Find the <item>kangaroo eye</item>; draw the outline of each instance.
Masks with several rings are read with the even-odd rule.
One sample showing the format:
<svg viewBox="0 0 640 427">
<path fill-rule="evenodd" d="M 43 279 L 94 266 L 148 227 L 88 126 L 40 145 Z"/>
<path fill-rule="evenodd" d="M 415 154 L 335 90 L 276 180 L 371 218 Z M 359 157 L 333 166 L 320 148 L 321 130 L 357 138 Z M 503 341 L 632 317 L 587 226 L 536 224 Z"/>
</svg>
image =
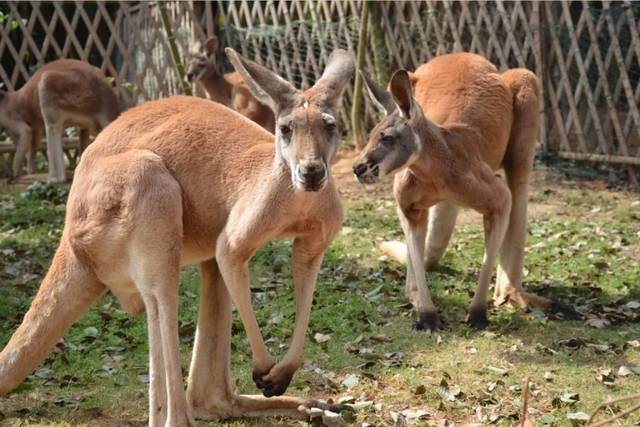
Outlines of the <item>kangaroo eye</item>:
<svg viewBox="0 0 640 427">
<path fill-rule="evenodd" d="M 334 132 L 337 128 L 336 124 L 332 122 L 328 122 L 330 123 L 326 123 L 325 127 L 328 132 Z"/>
<path fill-rule="evenodd" d="M 382 134 L 380 140 L 381 143 L 386 146 L 392 145 L 394 138 L 391 136 L 386 134 Z"/>
<path fill-rule="evenodd" d="M 288 136 L 291 132 L 291 128 L 290 126 L 285 124 L 286 125 L 280 125 L 279 129 L 281 134 L 284 136 Z"/>
</svg>

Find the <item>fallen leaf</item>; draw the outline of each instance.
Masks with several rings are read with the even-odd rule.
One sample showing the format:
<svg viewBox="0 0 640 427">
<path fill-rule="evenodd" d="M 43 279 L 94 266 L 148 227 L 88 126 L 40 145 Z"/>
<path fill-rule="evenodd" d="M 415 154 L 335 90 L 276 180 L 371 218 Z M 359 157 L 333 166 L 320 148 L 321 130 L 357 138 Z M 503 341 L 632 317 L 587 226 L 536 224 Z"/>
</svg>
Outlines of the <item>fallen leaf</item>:
<svg viewBox="0 0 640 427">
<path fill-rule="evenodd" d="M 560 398 L 561 401 L 566 403 L 571 404 L 578 402 L 580 399 L 580 397 L 578 393 L 568 392 L 561 395 Z"/>
<path fill-rule="evenodd" d="M 437 389 L 437 393 L 445 400 L 453 402 L 458 397 L 462 395 L 461 389 L 458 387 L 450 387 L 447 381 L 443 378 L 440 383 Z"/>
<path fill-rule="evenodd" d="M 589 326 L 599 329 L 602 329 L 610 325 L 610 323 L 607 319 L 601 318 L 589 318 L 585 323 Z"/>
<path fill-rule="evenodd" d="M 615 377 L 614 377 L 612 369 L 608 368 L 601 368 L 597 370 L 597 374 L 596 376 L 597 380 L 601 382 L 606 385 L 611 386 L 615 384 Z"/>
<path fill-rule="evenodd" d="M 423 385 L 418 385 L 414 391 L 414 395 L 422 395 L 426 393 L 426 387 Z"/>
<path fill-rule="evenodd" d="M 329 427 L 339 427 L 346 426 L 346 423 L 339 414 L 331 411 L 325 410 L 322 415 L 321 420 L 322 418 L 322 425 Z"/>
<path fill-rule="evenodd" d="M 487 368 L 486 369 L 491 372 L 497 374 L 501 376 L 506 376 L 508 375 L 508 371 L 507 369 L 491 366 L 487 366 Z"/>
<path fill-rule="evenodd" d="M 318 343 L 323 343 L 327 342 L 331 339 L 331 335 L 329 334 L 316 333 L 314 336 L 314 340 Z"/>
<path fill-rule="evenodd" d="M 388 353 L 384 353 L 384 359 L 381 363 L 384 365 L 389 367 L 394 366 L 400 366 L 404 357 L 404 353 L 402 352 L 392 352 Z"/>
<path fill-rule="evenodd" d="M 36 378 L 49 379 L 54 376 L 54 371 L 48 368 L 42 368 L 38 370 L 33 374 Z"/>
<path fill-rule="evenodd" d="M 619 369 L 617 373 L 617 376 L 621 377 L 625 377 L 633 374 L 633 372 L 628 366 L 622 365 Z"/>
<path fill-rule="evenodd" d="M 583 412 L 577 412 L 573 413 L 567 413 L 567 419 L 571 421 L 573 425 L 588 421 L 590 417 L 589 415 Z"/>
<path fill-rule="evenodd" d="M 360 411 L 367 410 L 373 407 L 375 402 L 371 401 L 360 401 L 362 402 L 357 402 L 353 404 L 349 405 L 350 406 L 356 411 Z"/>
<path fill-rule="evenodd" d="M 386 335 L 377 333 L 373 333 L 370 337 L 371 340 L 379 342 L 392 342 L 393 340 L 389 337 Z"/>
<path fill-rule="evenodd" d="M 400 412 L 400 414 L 410 421 L 416 420 L 427 419 L 428 417 L 428 412 L 424 410 L 418 410 L 406 409 Z"/>
<path fill-rule="evenodd" d="M 340 384 L 348 389 L 349 389 L 357 385 L 359 381 L 357 376 L 353 374 L 348 374 Z"/>
<path fill-rule="evenodd" d="M 630 309 L 640 309 L 640 301 L 629 301 L 629 302 L 625 304 L 625 308 L 626 307 Z"/>
<path fill-rule="evenodd" d="M 343 404 L 347 404 L 354 403 L 355 401 L 355 397 L 347 395 L 347 396 L 340 397 L 338 400 L 338 403 Z"/>
</svg>

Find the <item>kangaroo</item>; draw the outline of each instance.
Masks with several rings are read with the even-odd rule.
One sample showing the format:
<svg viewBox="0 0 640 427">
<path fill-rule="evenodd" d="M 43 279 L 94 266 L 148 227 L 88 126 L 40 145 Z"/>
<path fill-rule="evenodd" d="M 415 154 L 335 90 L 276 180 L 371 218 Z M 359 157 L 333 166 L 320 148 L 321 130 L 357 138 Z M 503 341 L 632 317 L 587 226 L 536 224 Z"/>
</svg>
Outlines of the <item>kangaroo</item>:
<svg viewBox="0 0 640 427">
<path fill-rule="evenodd" d="M 70 191 L 63 233 L 53 261 L 25 318 L 0 355 L 0 395 L 10 392 L 33 370 L 76 319 L 109 289 L 128 313 L 147 312 L 150 352 L 149 421 L 150 426 L 193 426 L 194 415 L 205 418 L 275 414 L 307 416 L 310 408 L 325 407 L 320 403 L 282 395 L 301 363 L 315 284 L 324 252 L 340 229 L 344 213 L 329 169 L 340 139 L 336 123 L 342 93 L 355 69 L 351 56 L 343 50 L 333 51 L 323 74 L 314 87 L 302 92 L 274 73 L 227 48 L 227 55 L 256 97 L 271 107 L 279 121 L 275 136 L 221 104 L 194 97 L 178 97 L 148 102 L 126 112 L 100 133 L 81 158 Z M 270 240 L 294 237 L 292 263 L 296 321 L 290 349 L 277 364 L 262 338 L 252 306 L 248 263 L 257 249 Z M 197 328 L 186 396 L 182 387 L 177 322 L 177 300 L 181 265 L 201 263 L 201 295 Z M 230 376 L 231 301 L 235 304 L 247 333 L 253 356 L 253 379 L 265 397 L 235 394 Z M 338 411 L 342 406 L 328 406 Z"/>
<path fill-rule="evenodd" d="M 249 89 L 237 72 L 221 74 L 217 66 L 216 55 L 219 45 L 218 38 L 214 36 L 207 39 L 204 44 L 197 43 L 191 53 L 191 57 L 187 65 L 187 72 L 186 77 L 189 82 L 198 81 L 207 92 L 211 100 L 225 105 L 237 111 L 263 127 L 273 134 L 275 127 L 275 119 L 272 110 L 253 96 Z"/>
<path fill-rule="evenodd" d="M 53 182 L 66 182 L 62 137 L 66 125 L 71 124 L 80 126 L 80 153 L 88 147 L 90 135 L 96 135 L 103 128 L 117 117 L 120 112 L 116 96 L 105 77 L 99 69 L 81 61 L 68 59 L 62 59 L 45 64 L 29 79 L 21 89 L 14 92 L 7 92 L 0 90 L 0 127 L 4 128 L 17 145 L 12 169 L 13 177 L 19 176 L 26 154 L 28 173 L 35 173 L 35 159 L 43 133 L 46 129 L 47 150 L 49 169 L 48 181 Z"/>
<path fill-rule="evenodd" d="M 495 66 L 481 56 L 469 53 L 457 53 L 439 56 L 419 67 L 413 74 L 401 69 L 393 75 L 387 92 L 365 74 L 364 78 L 370 97 L 386 116 L 371 132 L 366 146 L 352 168 L 361 183 L 372 183 L 394 173 L 394 193 L 399 218 L 407 243 L 407 265 L 406 292 L 417 311 L 416 330 L 436 330 L 440 323 L 427 286 L 424 252 L 429 266 L 435 265 L 444 253 L 454 228 L 459 207 L 470 207 L 483 215 L 485 235 L 485 254 L 478 280 L 478 286 L 469 308 L 467 321 L 474 329 L 488 326 L 486 298 L 496 257 L 500 249 L 500 262 L 494 296 L 496 304 L 510 303 L 564 311 L 572 317 L 575 313 L 553 301 L 526 292 L 521 284 L 527 219 L 528 183 L 532 169 L 538 135 L 538 81 L 535 75 L 526 69 L 511 69 L 499 75 Z M 494 173 L 500 168 L 504 169 L 506 182 Z M 388 245 L 398 253 L 397 245 Z"/>
</svg>

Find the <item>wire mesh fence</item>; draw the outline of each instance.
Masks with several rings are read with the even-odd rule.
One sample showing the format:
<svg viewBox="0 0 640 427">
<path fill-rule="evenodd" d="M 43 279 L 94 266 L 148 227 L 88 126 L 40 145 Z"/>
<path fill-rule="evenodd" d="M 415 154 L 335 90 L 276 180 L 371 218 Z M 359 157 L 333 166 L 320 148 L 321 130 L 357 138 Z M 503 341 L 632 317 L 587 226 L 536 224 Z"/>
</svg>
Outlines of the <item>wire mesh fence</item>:
<svg viewBox="0 0 640 427">
<path fill-rule="evenodd" d="M 640 165 L 640 115 L 638 108 L 640 93 L 640 4 L 629 1 L 561 1 L 557 2 L 499 1 L 408 1 L 396 2 L 386 1 L 369 4 L 371 16 L 366 37 L 365 69 L 385 84 L 391 70 L 399 68 L 412 69 L 439 54 L 458 51 L 476 52 L 490 59 L 501 70 L 514 67 L 526 67 L 536 72 L 542 81 L 541 117 L 541 145 L 566 157 Z M 0 2 L 0 80 L 10 90 L 17 88 L 43 63 L 61 57 L 73 57 L 91 62 L 111 77 L 123 103 L 127 105 L 179 93 L 180 85 L 170 59 L 169 50 L 154 2 L 76 2 Z M 194 41 L 216 33 L 223 42 L 272 69 L 302 88 L 310 87 L 320 75 L 331 51 L 338 46 L 355 52 L 358 43 L 364 0 L 334 0 L 244 1 L 167 2 L 173 28 L 183 57 Z M 342 118 L 346 128 L 350 126 L 348 115 L 353 95 L 350 87 L 345 96 Z M 364 113 L 371 125 L 375 114 L 367 100 Z"/>
</svg>

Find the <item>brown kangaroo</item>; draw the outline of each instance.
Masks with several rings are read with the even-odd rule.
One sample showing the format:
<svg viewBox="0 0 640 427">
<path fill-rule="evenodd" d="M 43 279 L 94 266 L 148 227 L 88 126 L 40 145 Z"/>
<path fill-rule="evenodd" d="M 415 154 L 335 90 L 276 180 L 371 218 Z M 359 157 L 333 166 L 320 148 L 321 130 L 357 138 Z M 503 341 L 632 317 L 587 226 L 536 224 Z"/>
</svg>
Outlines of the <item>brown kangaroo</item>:
<svg viewBox="0 0 640 427">
<path fill-rule="evenodd" d="M 485 255 L 478 281 L 478 287 L 469 308 L 468 322 L 475 328 L 484 328 L 488 325 L 486 297 L 496 256 L 501 249 L 494 300 L 498 305 L 507 302 L 523 306 L 528 304 L 547 309 L 562 310 L 572 318 L 577 313 L 550 300 L 526 292 L 521 283 L 523 264 L 528 196 L 528 182 L 532 169 L 538 135 L 538 81 L 535 75 L 526 69 L 511 69 L 499 75 L 495 66 L 481 56 L 469 53 L 458 53 L 440 56 L 419 67 L 413 75 L 401 69 L 394 74 L 389 85 L 390 94 L 365 75 L 368 91 L 374 101 L 387 115 L 372 131 L 367 145 L 354 165 L 354 173 L 362 183 L 371 183 L 395 172 L 394 191 L 398 213 L 408 248 L 406 290 L 418 313 L 415 329 L 438 329 L 439 320 L 428 290 L 425 272 L 425 236 L 427 265 L 436 265 L 447 246 L 454 227 L 459 206 L 472 208 L 483 215 L 485 234 Z M 505 170 L 506 182 L 494 173 L 501 168 Z"/>
<path fill-rule="evenodd" d="M 218 38 L 214 36 L 207 39 L 204 44 L 197 43 L 188 63 L 186 77 L 189 82 L 198 81 L 207 92 L 211 100 L 225 105 L 237 111 L 263 127 L 273 134 L 275 127 L 275 119 L 272 110 L 253 96 L 249 89 L 237 72 L 223 74 L 219 71 L 216 60 L 216 56 L 219 46 Z"/>
<path fill-rule="evenodd" d="M 117 117 L 120 111 L 116 96 L 102 72 L 97 68 L 78 60 L 62 59 L 45 64 L 30 78 L 20 90 L 13 92 L 0 91 L 0 127 L 5 128 L 17 145 L 12 171 L 15 178 L 19 175 L 26 155 L 28 173 L 35 173 L 35 159 L 42 135 L 46 129 L 46 135 L 50 182 L 66 182 L 62 138 L 65 127 L 69 124 L 81 126 L 79 138 L 81 153 L 88 146 L 90 135 L 95 135 L 109 123 Z"/>
<path fill-rule="evenodd" d="M 149 425 L 179 426 L 194 425 L 193 416 L 220 417 L 278 414 L 306 416 L 308 409 L 327 405 L 294 397 L 270 397 L 282 395 L 302 361 L 304 344 L 316 280 L 324 253 L 340 228 L 344 214 L 329 169 L 340 139 L 335 120 L 343 90 L 353 75 L 354 63 L 348 52 L 337 50 L 331 55 L 324 73 L 314 87 L 302 93 L 276 74 L 228 49 L 231 61 L 254 94 L 273 109 L 279 122 L 275 137 L 256 124 L 221 104 L 193 97 L 178 97 L 145 103 L 124 113 L 101 133 L 81 158 L 70 192 L 63 236 L 50 268 L 23 322 L 0 354 L 0 395 L 10 392 L 36 367 L 62 335 L 104 292 L 111 290 L 128 313 L 147 312 L 150 347 Z M 277 364 L 262 338 L 252 307 L 248 263 L 257 249 L 270 240 L 293 236 L 293 282 L 295 294 L 296 321 L 290 349 Z M 177 300 L 181 265 L 200 263 L 202 277 L 199 316 L 186 397 L 183 391 L 177 328 Z M 236 306 L 248 336 L 253 356 L 253 379 L 266 397 L 235 394 L 230 376 L 231 301 Z"/>
</svg>

